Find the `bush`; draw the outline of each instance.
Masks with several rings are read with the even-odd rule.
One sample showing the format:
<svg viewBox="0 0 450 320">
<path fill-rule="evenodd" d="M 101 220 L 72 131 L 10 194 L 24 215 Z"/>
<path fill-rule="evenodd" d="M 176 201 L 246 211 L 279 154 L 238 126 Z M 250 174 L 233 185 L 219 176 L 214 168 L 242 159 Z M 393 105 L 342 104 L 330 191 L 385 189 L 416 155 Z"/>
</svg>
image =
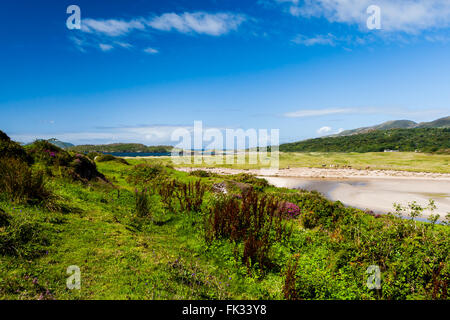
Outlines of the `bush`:
<svg viewBox="0 0 450 320">
<path fill-rule="evenodd" d="M 242 202 L 234 197 L 219 195 L 214 203 L 206 220 L 205 230 L 206 230 L 205 236 L 206 240 L 209 244 L 212 240 L 225 238 L 233 242 L 243 242 L 244 248 L 242 259 L 248 269 L 257 262 L 261 268 L 272 266 L 269 257 L 269 252 L 271 247 L 274 243 L 282 240 L 287 241 L 291 235 L 292 229 L 288 228 L 286 223 L 280 214 L 278 202 L 272 197 L 265 195 L 260 196 L 252 189 L 242 195 Z"/>
<path fill-rule="evenodd" d="M 231 179 L 236 182 L 248 184 L 252 186 L 255 190 L 262 191 L 267 187 L 270 186 L 270 185 L 266 179 L 258 178 L 251 174 L 244 173 L 240 173 L 240 174 L 230 176 Z"/>
<path fill-rule="evenodd" d="M 37 140 L 27 147 L 26 145 L 26 149 L 35 162 L 40 162 L 46 165 L 65 166 L 69 164 L 72 159 L 71 155 L 66 151 L 45 140 Z"/>
<path fill-rule="evenodd" d="M 104 175 L 98 171 L 95 163 L 85 156 L 81 154 L 77 154 L 71 158 L 71 162 L 64 168 L 64 175 L 69 177 L 75 181 L 81 181 L 85 183 L 92 180 L 96 179 L 101 181 L 108 182 L 108 181 Z"/>
<path fill-rule="evenodd" d="M 26 152 L 24 148 L 17 143 L 11 140 L 4 132 L 0 131 L 0 158 L 13 158 L 21 160 L 29 164 L 33 162 L 32 156 L 31 158 Z"/>
<path fill-rule="evenodd" d="M 213 174 L 207 171 L 203 170 L 194 170 L 189 173 L 190 176 L 194 176 L 203 178 L 208 177 L 214 176 Z"/>
<path fill-rule="evenodd" d="M 129 164 L 125 159 L 116 157 L 112 155 L 108 154 L 102 154 L 95 157 L 94 157 L 96 162 L 103 162 L 114 161 L 125 165 L 129 165 Z"/>
<path fill-rule="evenodd" d="M 141 218 L 151 218 L 151 214 L 149 205 L 149 201 L 148 190 L 144 189 L 140 192 L 136 189 L 135 191 L 136 209 L 136 215 Z"/>
<path fill-rule="evenodd" d="M 135 185 L 144 185 L 150 183 L 154 180 L 158 178 L 163 178 L 166 174 L 166 170 L 164 166 L 159 164 L 138 164 L 131 169 L 129 173 L 126 181 Z"/>
<path fill-rule="evenodd" d="M 17 202 L 23 202 L 33 204 L 45 203 L 47 206 L 51 206 L 52 193 L 45 187 L 43 172 L 39 171 L 34 173 L 28 164 L 20 160 L 12 158 L 4 158 L 0 160 L 0 193 L 2 193 L 8 197 L 10 201 Z"/>
</svg>

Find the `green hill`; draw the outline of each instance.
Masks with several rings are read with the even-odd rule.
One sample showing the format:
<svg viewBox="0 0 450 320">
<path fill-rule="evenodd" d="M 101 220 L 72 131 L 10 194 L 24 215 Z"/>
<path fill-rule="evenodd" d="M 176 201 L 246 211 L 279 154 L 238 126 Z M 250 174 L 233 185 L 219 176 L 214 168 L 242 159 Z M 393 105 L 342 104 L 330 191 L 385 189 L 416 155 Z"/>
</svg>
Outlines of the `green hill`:
<svg viewBox="0 0 450 320">
<path fill-rule="evenodd" d="M 402 129 L 419 128 L 450 128 L 450 117 L 445 117 L 429 122 L 425 122 L 417 123 L 413 121 L 409 120 L 400 120 L 388 121 L 378 125 L 368 127 L 364 127 L 350 130 L 346 130 L 338 134 L 330 135 L 330 137 L 337 136 L 346 136 L 350 135 L 366 133 L 378 130 Z"/>
<path fill-rule="evenodd" d="M 387 149 L 391 150 L 404 151 L 435 152 L 446 153 L 450 153 L 450 128 L 414 128 L 412 129 L 403 129 L 375 130 L 367 133 L 355 134 L 346 136 L 328 137 L 313 139 L 280 145 L 280 151 L 285 152 L 381 152 Z"/>
<path fill-rule="evenodd" d="M 97 145 L 81 145 L 70 147 L 69 150 L 82 153 L 97 152 L 106 152 L 111 153 L 115 152 L 128 153 L 132 152 L 153 153 L 163 153 L 170 152 L 173 147 L 171 146 L 146 146 L 142 144 L 132 143 L 113 143 L 115 144 Z"/>
</svg>

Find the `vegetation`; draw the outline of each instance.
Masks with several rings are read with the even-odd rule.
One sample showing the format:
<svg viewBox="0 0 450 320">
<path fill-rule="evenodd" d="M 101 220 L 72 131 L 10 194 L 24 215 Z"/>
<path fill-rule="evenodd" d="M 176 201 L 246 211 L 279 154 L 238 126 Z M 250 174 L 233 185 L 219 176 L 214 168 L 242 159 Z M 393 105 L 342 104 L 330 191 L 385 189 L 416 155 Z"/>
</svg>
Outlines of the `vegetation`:
<svg viewBox="0 0 450 320">
<path fill-rule="evenodd" d="M 173 146 L 146 146 L 142 144 L 130 143 L 113 143 L 115 144 L 99 145 L 81 145 L 70 147 L 69 146 L 69 150 L 76 152 L 83 153 L 97 152 L 104 153 L 136 153 L 134 152 L 143 153 L 166 153 L 171 152 Z"/>
<path fill-rule="evenodd" d="M 382 152 L 385 150 L 393 150 L 409 152 L 426 152 L 449 153 L 450 147 L 450 128 L 416 128 L 412 129 L 395 129 L 383 131 L 379 130 L 358 134 L 346 136 L 317 138 L 298 142 L 284 144 L 280 145 L 280 151 L 287 152 Z"/>
<path fill-rule="evenodd" d="M 429 223 L 415 221 L 424 209 L 413 203 L 406 207 L 396 206 L 392 215 L 377 216 L 327 200 L 320 193 L 276 188 L 251 175 L 224 176 L 183 173 L 154 160 L 130 160 L 130 166 L 114 161 L 95 162 L 82 155 L 58 149 L 51 151 L 46 144 L 38 143 L 21 150 L 34 161 L 29 163 L 21 159 L 20 155 L 2 158 L 9 167 L 0 179 L 0 299 L 449 299 L 449 276 L 450 225 L 436 223 L 433 217 Z M 81 271 L 81 290 L 66 288 L 67 268 L 73 265 L 79 266 Z M 368 266 L 378 266 L 381 272 L 381 289 L 371 289 L 366 284 Z M 11 169 L 24 178 L 15 180 L 16 188 L 5 187 L 14 182 L 6 176 Z M 24 195 L 16 196 L 14 190 L 39 190 L 43 186 L 47 193 L 24 191 Z M 42 175 L 43 183 L 28 184 L 34 175 Z M 52 199 L 53 206 L 45 206 L 46 199 Z M 71 169 L 79 176 L 67 175 Z"/>
</svg>

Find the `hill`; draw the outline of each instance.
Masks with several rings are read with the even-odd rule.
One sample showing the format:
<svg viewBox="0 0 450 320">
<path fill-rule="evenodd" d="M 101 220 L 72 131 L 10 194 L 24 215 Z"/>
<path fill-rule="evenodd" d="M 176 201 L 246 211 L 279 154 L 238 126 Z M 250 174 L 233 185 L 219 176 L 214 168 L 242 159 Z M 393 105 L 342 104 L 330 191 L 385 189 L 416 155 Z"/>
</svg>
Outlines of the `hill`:
<svg viewBox="0 0 450 320">
<path fill-rule="evenodd" d="M 58 147 L 63 149 L 67 149 L 74 146 L 74 144 L 66 142 L 61 141 L 55 138 L 51 138 L 53 139 L 48 139 L 47 141 L 52 144 Z"/>
<path fill-rule="evenodd" d="M 378 125 L 367 127 L 363 127 L 350 130 L 346 130 L 338 134 L 330 135 L 330 137 L 339 136 L 345 136 L 357 134 L 367 133 L 372 131 L 381 130 L 399 129 L 422 128 L 450 128 L 450 117 L 445 117 L 429 122 L 425 122 L 417 123 L 413 121 L 409 120 L 400 120 L 388 121 Z"/>
<path fill-rule="evenodd" d="M 75 146 L 68 148 L 72 151 L 83 153 L 96 152 L 106 152 L 111 153 L 115 152 L 128 153 L 132 152 L 147 153 L 163 153 L 170 152 L 173 147 L 171 146 L 146 146 L 142 144 L 132 143 L 113 143 L 115 144 L 97 145 L 81 145 Z"/>
<path fill-rule="evenodd" d="M 415 128 L 411 129 L 402 129 L 376 130 L 369 132 L 344 136 L 318 138 L 297 142 L 284 144 L 280 145 L 279 150 L 283 152 L 382 152 L 387 149 L 391 150 L 404 151 L 434 152 L 447 153 L 450 151 L 450 128 Z"/>
</svg>

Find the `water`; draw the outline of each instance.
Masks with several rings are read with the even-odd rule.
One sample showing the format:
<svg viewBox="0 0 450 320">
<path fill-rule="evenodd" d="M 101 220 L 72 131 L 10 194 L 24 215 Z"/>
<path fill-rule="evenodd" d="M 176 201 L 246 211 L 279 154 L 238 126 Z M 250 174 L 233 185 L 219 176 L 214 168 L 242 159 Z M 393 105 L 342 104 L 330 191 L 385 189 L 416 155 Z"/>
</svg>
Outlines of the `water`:
<svg viewBox="0 0 450 320">
<path fill-rule="evenodd" d="M 402 179 L 307 179 L 284 177 L 263 177 L 270 183 L 278 187 L 284 187 L 294 189 L 303 189 L 311 191 L 315 190 L 321 193 L 329 199 L 333 201 L 339 200 L 345 205 L 365 210 L 371 210 L 377 213 L 385 213 L 394 212 L 393 203 L 399 203 L 405 206 L 410 202 L 415 201 L 422 206 L 426 206 L 429 199 L 434 199 L 437 209 L 433 212 L 441 215 L 441 221 L 450 210 L 450 181 L 436 180 Z M 431 213 L 426 211 L 423 214 L 424 218 Z"/>
<path fill-rule="evenodd" d="M 122 152 L 113 152 L 107 153 L 109 152 L 104 152 L 104 154 L 107 154 L 119 157 L 138 157 L 157 156 L 170 156 L 171 154 L 170 152 L 162 153 L 154 153 L 136 152 L 128 152 L 130 153 Z"/>
</svg>

